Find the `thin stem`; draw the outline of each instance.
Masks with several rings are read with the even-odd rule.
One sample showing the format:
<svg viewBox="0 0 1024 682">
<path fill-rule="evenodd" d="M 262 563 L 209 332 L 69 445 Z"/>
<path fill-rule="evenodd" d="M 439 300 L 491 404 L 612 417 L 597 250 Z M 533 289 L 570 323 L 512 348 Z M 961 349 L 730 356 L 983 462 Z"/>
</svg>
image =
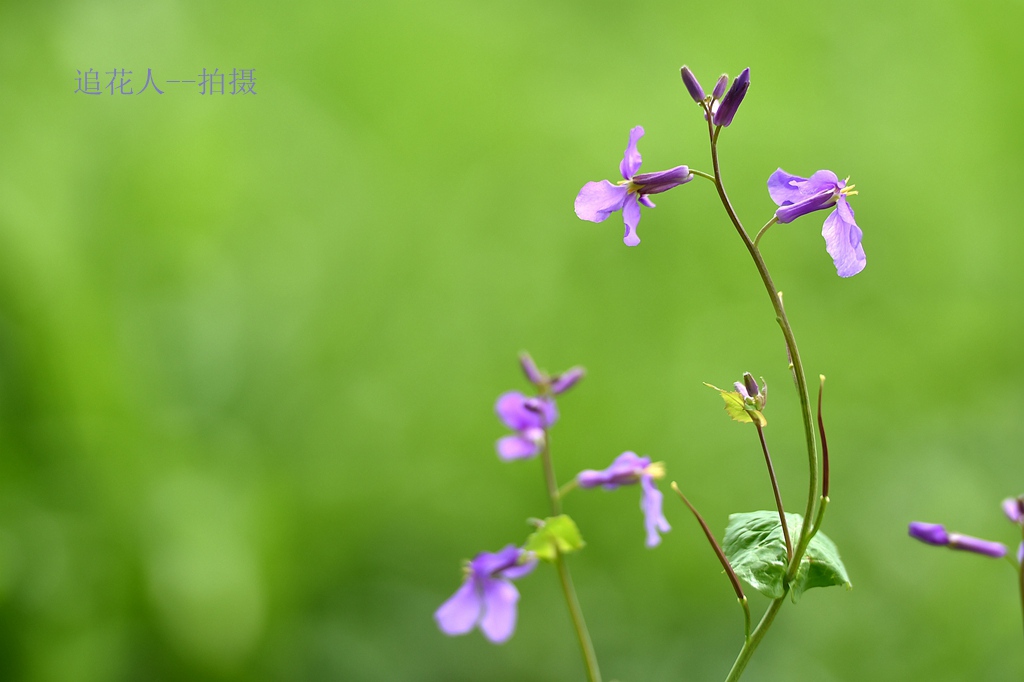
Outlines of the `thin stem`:
<svg viewBox="0 0 1024 682">
<path fill-rule="evenodd" d="M 823 388 L 825 380 L 825 375 L 819 375 L 819 392 L 817 406 L 817 421 L 822 452 L 822 498 L 828 498 L 829 494 L 830 474 L 827 441 L 822 415 L 822 404 Z"/>
<path fill-rule="evenodd" d="M 746 640 L 738 655 L 725 682 L 734 682 L 739 679 L 749 660 L 767 631 L 785 600 L 785 596 L 773 600 L 755 629 Z"/>
<path fill-rule="evenodd" d="M 763 235 L 767 232 L 769 228 L 778 222 L 778 218 L 773 216 L 773 218 L 766 223 L 759 231 L 755 237 L 753 243 L 755 247 L 757 247 Z"/>
<path fill-rule="evenodd" d="M 1022 615 L 1024 617 L 1024 565 L 1018 564 L 1015 566 L 1018 573 L 1018 581 L 1021 601 Z M 1022 528 L 1022 537 L 1024 537 L 1024 528 Z"/>
<path fill-rule="evenodd" d="M 561 585 L 581 650 L 589 682 L 601 682 L 601 676 L 594 648 L 574 588 L 568 567 L 562 554 L 555 545 L 556 557 L 555 562 Z M 560 490 L 557 483 L 549 445 L 549 434 L 545 428 L 541 456 L 552 515 L 556 516 L 561 514 Z"/>
<path fill-rule="evenodd" d="M 699 513 L 682 492 L 677 483 L 673 481 L 671 487 L 691 511 L 703 530 L 712 548 L 726 572 L 740 603 L 744 610 L 745 620 L 745 640 L 749 640 L 751 619 L 749 606 L 740 582 L 731 565 L 707 524 Z"/>
<path fill-rule="evenodd" d="M 775 286 L 762 256 L 743 227 L 728 197 L 722 179 L 717 147 L 717 136 L 722 128 L 714 129 L 709 116 L 708 129 L 711 142 L 711 153 L 717 190 L 726 212 L 751 256 L 768 293 L 785 340 L 798 390 L 807 446 L 809 471 L 808 494 L 804 520 L 813 517 L 818 496 L 818 459 L 809 394 L 803 365 L 791 326 L 781 301 L 778 290 Z M 786 578 L 790 581 L 795 577 L 801 559 L 811 538 L 811 525 L 804 522 L 798 544 L 790 560 Z"/>
<path fill-rule="evenodd" d="M 712 182 L 715 182 L 715 179 L 713 175 L 700 171 L 693 169 L 689 169 L 689 172 L 694 175 L 704 178 Z"/>
<path fill-rule="evenodd" d="M 566 495 L 576 489 L 578 486 L 577 480 L 574 478 L 568 482 L 562 485 L 558 490 L 557 494 L 560 500 L 566 496 Z"/>
<path fill-rule="evenodd" d="M 773 466 L 766 441 L 764 436 L 763 429 L 759 422 L 755 421 L 754 424 L 756 426 L 769 474 L 783 532 L 787 551 L 787 559 L 792 559 L 793 553 L 793 547 L 785 515 L 784 507 Z"/>
<path fill-rule="evenodd" d="M 595 652 L 582 613 L 574 588 L 568 567 L 562 554 L 556 548 L 556 564 L 563 592 L 565 596 L 577 635 L 585 665 L 589 682 L 601 682 L 601 676 Z"/>
</svg>

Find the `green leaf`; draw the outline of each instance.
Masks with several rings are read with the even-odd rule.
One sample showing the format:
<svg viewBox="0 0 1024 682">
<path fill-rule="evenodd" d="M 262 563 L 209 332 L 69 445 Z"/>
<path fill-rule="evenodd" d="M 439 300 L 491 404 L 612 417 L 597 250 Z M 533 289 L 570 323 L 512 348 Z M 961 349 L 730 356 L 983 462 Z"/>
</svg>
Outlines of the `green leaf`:
<svg viewBox="0 0 1024 682">
<path fill-rule="evenodd" d="M 736 574 L 761 594 L 773 599 L 781 598 L 786 593 L 785 577 L 787 562 L 785 542 L 777 510 L 731 514 L 723 541 L 723 549 Z M 790 586 L 794 599 L 808 589 L 836 585 L 852 586 L 835 544 L 820 531 L 810 542 L 800 564 L 796 577 Z M 794 544 L 798 541 L 803 522 L 801 515 L 786 513 L 787 525 Z"/>
<path fill-rule="evenodd" d="M 705 385 L 715 390 L 719 391 L 725 403 L 725 410 L 730 417 L 737 422 L 746 423 L 752 423 L 756 420 L 763 429 L 767 424 L 767 420 L 761 412 L 748 405 L 741 394 L 737 391 L 727 391 L 705 382 Z"/>
<path fill-rule="evenodd" d="M 569 516 L 565 514 L 544 519 L 538 529 L 528 537 L 523 549 L 534 553 L 540 559 L 551 562 L 555 561 L 558 554 L 568 554 L 579 550 L 585 545 L 577 526 Z"/>
</svg>

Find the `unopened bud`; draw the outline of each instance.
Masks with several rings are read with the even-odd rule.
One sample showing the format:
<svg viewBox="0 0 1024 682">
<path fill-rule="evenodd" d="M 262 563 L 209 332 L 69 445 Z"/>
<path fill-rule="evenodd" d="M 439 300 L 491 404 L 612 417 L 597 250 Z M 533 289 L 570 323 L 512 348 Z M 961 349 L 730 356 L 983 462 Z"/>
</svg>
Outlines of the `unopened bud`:
<svg viewBox="0 0 1024 682">
<path fill-rule="evenodd" d="M 713 123 L 717 126 L 729 126 L 731 123 L 749 87 L 750 81 L 750 73 L 749 68 L 745 68 L 741 73 L 733 82 L 729 90 L 721 102 L 721 104 L 715 114 Z"/>
<path fill-rule="evenodd" d="M 721 99 L 725 92 L 728 84 L 728 76 L 724 74 L 719 77 L 713 90 L 712 97 L 715 101 Z"/>
<path fill-rule="evenodd" d="M 546 380 L 544 376 L 537 367 L 529 353 L 524 351 L 519 356 L 520 363 L 525 375 L 530 382 L 536 386 L 542 386 Z"/>
<path fill-rule="evenodd" d="M 684 65 L 681 69 L 681 74 L 682 80 L 686 88 L 690 95 L 696 103 L 701 103 L 706 97 L 702 88 L 695 76 L 689 68 Z"/>
<path fill-rule="evenodd" d="M 585 376 L 585 370 L 581 367 L 577 366 L 565 371 L 551 382 L 551 392 L 556 395 L 560 394 L 571 388 Z"/>
</svg>

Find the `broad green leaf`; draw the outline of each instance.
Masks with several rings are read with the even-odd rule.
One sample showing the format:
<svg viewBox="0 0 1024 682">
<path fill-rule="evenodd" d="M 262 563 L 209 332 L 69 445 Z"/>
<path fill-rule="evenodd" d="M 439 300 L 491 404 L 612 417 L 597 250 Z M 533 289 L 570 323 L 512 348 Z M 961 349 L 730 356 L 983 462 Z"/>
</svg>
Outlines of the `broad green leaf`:
<svg viewBox="0 0 1024 682">
<path fill-rule="evenodd" d="M 737 575 L 760 593 L 774 599 L 782 597 L 786 590 L 784 583 L 787 562 L 785 542 L 777 511 L 758 511 L 730 515 L 723 543 L 723 549 Z M 791 587 L 794 599 L 808 589 L 836 585 L 852 586 L 835 544 L 820 531 L 810 542 Z M 786 513 L 787 523 L 793 543 L 797 543 L 803 520 L 800 515 Z"/>
<path fill-rule="evenodd" d="M 752 423 L 756 420 L 763 429 L 767 424 L 767 420 L 761 412 L 748 406 L 745 402 L 743 396 L 737 391 L 727 391 L 711 384 L 705 382 L 705 385 L 715 390 L 719 391 L 725 403 L 725 410 L 730 417 L 737 422 L 746 423 Z"/>
<path fill-rule="evenodd" d="M 558 516 L 546 518 L 538 529 L 528 537 L 523 549 L 534 553 L 540 559 L 551 562 L 555 561 L 558 554 L 566 554 L 577 551 L 585 545 L 577 526 L 569 516 L 564 514 Z"/>
</svg>

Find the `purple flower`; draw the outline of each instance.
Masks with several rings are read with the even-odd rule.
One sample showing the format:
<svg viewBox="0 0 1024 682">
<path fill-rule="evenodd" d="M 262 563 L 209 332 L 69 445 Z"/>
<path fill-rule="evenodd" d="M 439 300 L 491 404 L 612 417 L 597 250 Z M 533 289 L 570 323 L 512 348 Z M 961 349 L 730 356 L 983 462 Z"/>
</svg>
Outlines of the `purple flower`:
<svg viewBox="0 0 1024 682">
<path fill-rule="evenodd" d="M 644 514 L 647 534 L 646 545 L 653 548 L 662 542 L 659 532 L 664 533 L 672 529 L 662 513 L 662 494 L 655 486 L 654 479 L 664 476 L 664 467 L 660 462 L 652 464 L 649 457 L 640 457 L 634 453 L 627 451 L 618 456 L 607 469 L 601 471 L 591 470 L 584 470 L 577 475 L 577 484 L 582 488 L 592 488 L 600 486 L 608 490 L 613 490 L 621 486 L 640 483 L 642 491 L 640 507 Z"/>
<path fill-rule="evenodd" d="M 680 71 L 683 83 L 693 100 L 698 104 L 702 103 L 706 96 L 699 82 L 688 66 L 683 65 Z"/>
<path fill-rule="evenodd" d="M 640 218 L 640 203 L 652 209 L 655 205 L 647 195 L 663 192 L 690 181 L 693 177 L 686 166 L 678 166 L 669 170 L 652 173 L 636 174 L 641 165 L 641 156 L 637 148 L 638 141 L 644 134 L 644 127 L 638 126 L 630 130 L 629 142 L 619 169 L 624 181 L 614 184 L 607 180 L 585 183 L 575 201 L 574 207 L 578 218 L 593 222 L 603 222 L 611 213 L 622 210 L 625 226 L 624 243 L 630 247 L 641 243 L 636 231 Z"/>
<path fill-rule="evenodd" d="M 1006 555 L 1007 549 L 1004 544 L 955 533 L 948 533 L 942 525 L 919 522 L 912 522 L 909 526 L 909 532 L 910 536 L 928 544 L 939 546 L 946 546 L 952 549 L 972 552 L 996 558 L 1000 558 Z"/>
<path fill-rule="evenodd" d="M 750 73 L 749 68 L 745 68 L 735 80 L 718 107 L 714 112 L 713 123 L 717 126 L 729 126 L 733 119 L 750 85 Z"/>
<path fill-rule="evenodd" d="M 500 644 L 508 640 L 514 632 L 517 614 L 518 591 L 510 581 L 527 575 L 536 567 L 537 558 L 511 544 L 496 553 L 480 552 L 468 563 L 465 580 L 459 589 L 435 611 L 434 617 L 440 629 L 446 634 L 452 636 L 466 634 L 477 626 L 490 641 Z"/>
<path fill-rule="evenodd" d="M 558 416 L 554 401 L 543 397 L 530 398 L 519 392 L 513 391 L 501 395 L 497 401 L 495 409 L 500 419 L 518 434 L 501 438 L 497 442 L 497 453 L 504 460 L 524 459 L 536 456 L 545 440 L 545 429 L 555 422 Z"/>
<path fill-rule="evenodd" d="M 850 277 L 862 271 L 866 264 L 866 258 L 861 242 L 863 235 L 854 218 L 854 213 L 848 202 L 848 197 L 858 193 L 829 170 L 820 170 L 808 178 L 792 175 L 779 168 L 768 179 L 768 188 L 771 198 L 779 207 L 775 214 L 779 223 L 787 223 L 809 213 L 835 206 L 835 210 L 825 220 L 822 231 L 828 253 L 832 256 L 839 277 Z"/>
</svg>

